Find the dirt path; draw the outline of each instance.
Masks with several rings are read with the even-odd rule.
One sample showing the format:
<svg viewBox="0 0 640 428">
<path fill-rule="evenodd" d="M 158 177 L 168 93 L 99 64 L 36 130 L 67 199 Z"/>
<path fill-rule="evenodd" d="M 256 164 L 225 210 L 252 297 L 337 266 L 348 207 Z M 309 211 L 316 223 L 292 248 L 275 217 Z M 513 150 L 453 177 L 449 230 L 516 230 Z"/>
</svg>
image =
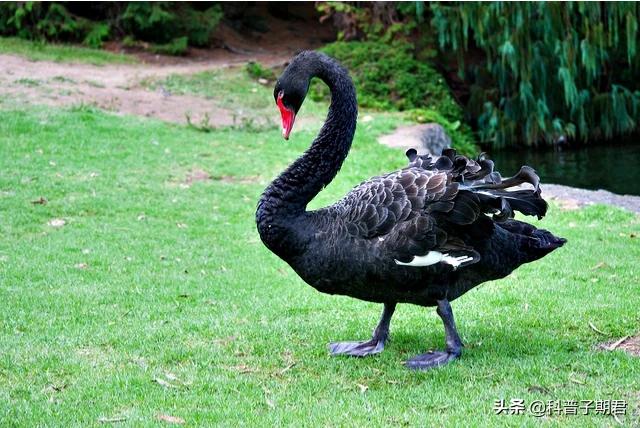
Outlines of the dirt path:
<svg viewBox="0 0 640 428">
<path fill-rule="evenodd" d="M 288 60 L 288 53 L 278 56 L 262 54 L 253 55 L 237 55 L 230 58 L 202 61 L 187 61 L 181 64 L 163 65 L 149 64 L 96 66 L 85 64 L 74 64 L 39 61 L 35 62 L 21 57 L 9 55 L 0 55 L 0 97 L 19 103 L 42 104 L 56 106 L 69 106 L 81 104 L 93 105 L 100 108 L 118 113 L 152 117 L 166 121 L 184 124 L 187 112 L 196 120 L 206 114 L 211 118 L 210 125 L 221 126 L 233 124 L 233 114 L 225 109 L 217 107 L 209 100 L 195 96 L 175 95 L 163 90 L 152 91 L 142 85 L 145 80 L 157 80 L 173 74 L 189 74 L 243 64 L 251 60 L 256 60 L 270 66 L 281 64 Z"/>
<path fill-rule="evenodd" d="M 583 206 L 598 204 L 604 204 L 617 206 L 639 214 L 640 214 L 640 196 L 626 195 L 620 195 L 604 190 L 592 190 L 576 188 L 568 186 L 551 184 L 542 184 L 542 193 L 544 198 L 558 201 L 558 202 L 563 209 L 577 209 Z"/>
<path fill-rule="evenodd" d="M 184 124 L 188 113 L 197 124 L 206 113 L 211 126 L 233 125 L 235 114 L 209 100 L 196 96 L 172 94 L 161 88 L 155 92 L 141 83 L 152 79 L 156 81 L 173 74 L 189 74 L 241 65 L 253 60 L 269 67 L 283 64 L 291 58 L 296 51 L 317 48 L 335 37 L 335 31 L 330 24 L 320 24 L 315 7 L 302 3 L 288 4 L 286 8 L 288 17 L 284 19 L 273 14 L 267 3 L 257 3 L 251 11 L 258 16 L 269 31 L 257 32 L 248 28 L 234 29 L 225 22 L 217 28 L 214 39 L 216 47 L 209 49 L 190 49 L 187 58 L 168 57 L 141 52 L 134 53 L 143 63 L 132 65 L 111 65 L 99 66 L 39 61 L 35 62 L 14 55 L 0 55 L 0 98 L 18 103 L 41 104 L 59 106 L 86 104 L 119 113 L 157 118 L 166 121 Z M 123 48 L 115 45 L 108 49 L 119 51 Z"/>
</svg>

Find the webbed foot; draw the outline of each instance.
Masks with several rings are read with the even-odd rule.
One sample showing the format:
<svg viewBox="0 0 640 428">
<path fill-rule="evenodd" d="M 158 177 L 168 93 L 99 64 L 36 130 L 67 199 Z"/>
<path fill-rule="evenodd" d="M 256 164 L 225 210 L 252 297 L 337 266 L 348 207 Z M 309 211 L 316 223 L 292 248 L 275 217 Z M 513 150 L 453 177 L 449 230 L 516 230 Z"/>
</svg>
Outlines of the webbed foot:
<svg viewBox="0 0 640 428">
<path fill-rule="evenodd" d="M 424 354 L 418 355 L 405 362 L 405 366 L 410 369 L 417 370 L 426 370 L 432 368 L 441 366 L 450 362 L 456 359 L 460 356 L 460 352 L 433 351 Z"/>
<path fill-rule="evenodd" d="M 445 331 L 446 351 L 432 351 L 424 354 L 418 355 L 405 362 L 405 366 L 410 369 L 417 370 L 426 370 L 444 365 L 460 357 L 462 350 L 462 342 L 456 330 L 453 314 L 450 304 L 447 299 L 442 299 L 437 302 L 437 312 L 444 324 Z"/>
<path fill-rule="evenodd" d="M 396 303 L 385 303 L 383 312 L 379 323 L 374 332 L 371 340 L 360 342 L 337 342 L 329 344 L 329 349 L 332 355 L 346 355 L 359 357 L 363 357 L 377 354 L 383 351 L 384 347 L 389 335 L 389 326 L 391 318 L 395 310 Z"/>
<path fill-rule="evenodd" d="M 377 354 L 383 351 L 384 347 L 384 340 L 375 340 L 373 339 L 365 342 L 337 342 L 329 344 L 329 349 L 332 355 L 347 355 L 359 357 L 363 357 Z"/>
</svg>

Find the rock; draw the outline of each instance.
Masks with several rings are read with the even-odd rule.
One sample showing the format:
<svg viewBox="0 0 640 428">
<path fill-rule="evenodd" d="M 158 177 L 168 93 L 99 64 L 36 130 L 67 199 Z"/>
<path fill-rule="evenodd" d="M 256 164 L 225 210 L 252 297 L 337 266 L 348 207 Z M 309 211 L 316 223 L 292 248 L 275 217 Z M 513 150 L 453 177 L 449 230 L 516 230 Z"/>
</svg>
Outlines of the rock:
<svg viewBox="0 0 640 428">
<path fill-rule="evenodd" d="M 451 146 L 451 140 L 442 126 L 436 123 L 430 123 L 412 126 L 399 127 L 391 134 L 381 137 L 379 142 L 388 146 L 405 149 L 415 148 L 420 155 L 428 153 L 435 156 L 440 156 L 443 150 Z"/>
</svg>

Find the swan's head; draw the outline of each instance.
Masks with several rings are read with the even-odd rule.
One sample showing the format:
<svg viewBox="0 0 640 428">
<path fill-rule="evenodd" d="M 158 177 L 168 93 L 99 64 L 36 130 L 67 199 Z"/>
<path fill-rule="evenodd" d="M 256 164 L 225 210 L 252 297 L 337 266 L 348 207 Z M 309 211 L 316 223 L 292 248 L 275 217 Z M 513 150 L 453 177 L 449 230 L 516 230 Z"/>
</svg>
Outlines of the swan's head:
<svg viewBox="0 0 640 428">
<path fill-rule="evenodd" d="M 288 139 L 296 116 L 308 92 L 311 73 L 305 66 L 305 62 L 299 60 L 300 54 L 287 67 L 276 83 L 274 90 L 274 99 L 281 113 L 283 138 Z"/>
</svg>

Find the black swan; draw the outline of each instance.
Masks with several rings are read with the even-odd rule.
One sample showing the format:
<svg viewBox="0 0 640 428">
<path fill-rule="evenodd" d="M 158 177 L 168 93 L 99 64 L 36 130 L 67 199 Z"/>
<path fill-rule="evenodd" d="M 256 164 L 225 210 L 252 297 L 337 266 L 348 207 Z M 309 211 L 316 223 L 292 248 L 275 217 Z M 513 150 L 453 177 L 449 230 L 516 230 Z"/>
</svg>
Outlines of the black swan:
<svg viewBox="0 0 640 428">
<path fill-rule="evenodd" d="M 331 354 L 365 356 L 381 352 L 389 336 L 389 324 L 397 303 L 411 303 L 423 306 L 435 306 L 444 324 L 446 339 L 446 351 L 435 351 L 416 356 L 405 363 L 408 368 L 425 369 L 445 364 L 461 355 L 462 342 L 456 330 L 450 302 L 481 283 L 504 277 L 522 264 L 541 258 L 566 242 L 547 231 L 513 219 L 514 210 L 540 218 L 546 214 L 547 204 L 540 196 L 539 179 L 534 170 L 524 165 L 514 177 L 503 179 L 493 168 L 493 162 L 481 156 L 477 160 L 470 160 L 449 149 L 440 157 L 418 156 L 415 150 L 408 150 L 409 164 L 406 168 L 362 182 L 335 205 L 309 212 L 305 207 L 336 175 L 349 151 L 356 127 L 357 109 L 355 89 L 347 71 L 335 60 L 321 53 L 306 50 L 298 54 L 287 67 L 275 85 L 274 98 L 281 112 L 283 137 L 288 139 L 297 113 L 305 99 L 311 78 L 318 77 L 330 87 L 331 101 L 326 121 L 309 149 L 268 186 L 258 202 L 256 220 L 261 239 L 269 249 L 289 264 L 305 282 L 323 293 L 346 295 L 384 305 L 382 317 L 370 340 L 361 342 L 342 342 L 329 344 Z M 511 189 L 527 182 L 527 186 Z"/>
</svg>

